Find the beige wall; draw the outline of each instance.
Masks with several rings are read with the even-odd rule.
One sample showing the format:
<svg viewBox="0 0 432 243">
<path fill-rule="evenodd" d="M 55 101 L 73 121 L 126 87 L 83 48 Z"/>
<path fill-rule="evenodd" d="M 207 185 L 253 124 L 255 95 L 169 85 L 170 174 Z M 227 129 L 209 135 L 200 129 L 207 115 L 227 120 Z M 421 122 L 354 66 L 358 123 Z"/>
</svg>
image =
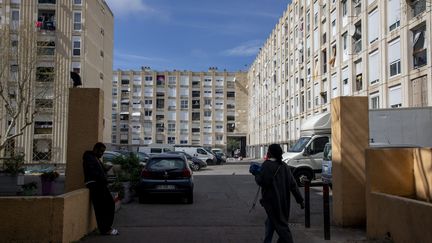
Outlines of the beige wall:
<svg viewBox="0 0 432 243">
<path fill-rule="evenodd" d="M 365 185 L 365 161 L 364 154 L 365 150 L 368 146 L 369 129 L 368 124 L 368 101 L 367 97 L 339 97 L 331 100 L 332 134 L 333 197 L 333 220 L 337 225 L 346 226 L 355 226 L 364 225 L 366 220 Z"/>
<path fill-rule="evenodd" d="M 373 239 L 382 239 L 390 236 L 394 242 L 432 242 L 432 205 L 430 202 L 430 186 L 432 173 L 431 166 L 432 150 L 429 148 L 377 148 L 366 150 L 366 166 L 367 184 L 366 191 L 367 213 L 367 237 Z"/>
<path fill-rule="evenodd" d="M 414 151 L 414 173 L 416 193 L 417 198 L 428 202 L 432 202 L 432 148 L 422 148 Z"/>
<path fill-rule="evenodd" d="M 0 233 L 2 242 L 69 242 L 78 240 L 96 228 L 95 220 L 90 202 L 88 189 L 82 189 L 56 197 L 4 197 L 0 198 L 0 219 Z"/>
<path fill-rule="evenodd" d="M 68 192 L 84 187 L 84 179 L 82 163 L 82 155 L 87 150 L 91 150 L 96 142 L 102 141 L 103 131 L 103 116 L 104 96 L 102 90 L 95 88 L 70 88 L 68 130 L 67 140 L 68 139 L 65 187 L 65 191 Z"/>
</svg>

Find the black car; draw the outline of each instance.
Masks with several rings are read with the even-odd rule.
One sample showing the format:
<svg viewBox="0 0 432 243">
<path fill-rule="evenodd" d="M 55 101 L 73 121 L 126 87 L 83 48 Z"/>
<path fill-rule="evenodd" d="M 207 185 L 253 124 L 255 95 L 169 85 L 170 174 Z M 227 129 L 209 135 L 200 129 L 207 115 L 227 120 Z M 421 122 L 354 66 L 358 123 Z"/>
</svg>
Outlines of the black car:
<svg viewBox="0 0 432 243">
<path fill-rule="evenodd" d="M 141 178 L 138 187 L 139 202 L 142 203 L 151 197 L 152 194 L 175 194 L 184 195 L 186 198 L 188 203 L 193 203 L 193 190 L 194 186 L 192 172 L 188 165 L 186 157 L 184 155 L 163 153 L 163 154 L 152 156 L 148 161 L 141 174 Z"/>
<path fill-rule="evenodd" d="M 193 171 L 197 171 L 203 168 L 207 167 L 207 163 L 206 162 L 202 160 L 197 157 L 192 156 L 189 154 L 183 151 L 171 151 L 166 153 L 173 154 L 181 154 L 185 156 L 186 156 L 187 159 L 191 168 Z"/>
</svg>

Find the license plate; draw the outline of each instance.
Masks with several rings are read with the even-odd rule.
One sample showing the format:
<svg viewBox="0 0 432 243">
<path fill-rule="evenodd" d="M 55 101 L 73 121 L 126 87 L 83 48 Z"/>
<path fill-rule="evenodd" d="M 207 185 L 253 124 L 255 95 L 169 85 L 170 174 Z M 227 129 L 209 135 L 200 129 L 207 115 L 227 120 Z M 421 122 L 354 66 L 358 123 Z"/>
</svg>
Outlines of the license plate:
<svg viewBox="0 0 432 243">
<path fill-rule="evenodd" d="M 156 189 L 166 190 L 175 189 L 175 186 L 173 185 L 158 185 L 157 184 Z"/>
</svg>

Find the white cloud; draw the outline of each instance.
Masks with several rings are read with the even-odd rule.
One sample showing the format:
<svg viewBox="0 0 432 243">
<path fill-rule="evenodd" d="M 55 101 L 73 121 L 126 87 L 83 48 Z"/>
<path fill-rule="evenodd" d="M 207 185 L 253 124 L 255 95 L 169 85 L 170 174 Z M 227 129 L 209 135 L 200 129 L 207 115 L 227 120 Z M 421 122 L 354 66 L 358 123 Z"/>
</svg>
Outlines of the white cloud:
<svg viewBox="0 0 432 243">
<path fill-rule="evenodd" d="M 143 2 L 143 0 L 106 0 L 109 6 L 113 12 L 115 16 L 118 15 L 125 15 L 141 13 L 151 13 L 156 11 L 152 8 Z"/>
<path fill-rule="evenodd" d="M 227 56 L 252 56 L 257 54 L 262 44 L 261 41 L 257 40 L 253 40 L 241 44 L 233 48 L 223 51 L 223 54 Z"/>
</svg>

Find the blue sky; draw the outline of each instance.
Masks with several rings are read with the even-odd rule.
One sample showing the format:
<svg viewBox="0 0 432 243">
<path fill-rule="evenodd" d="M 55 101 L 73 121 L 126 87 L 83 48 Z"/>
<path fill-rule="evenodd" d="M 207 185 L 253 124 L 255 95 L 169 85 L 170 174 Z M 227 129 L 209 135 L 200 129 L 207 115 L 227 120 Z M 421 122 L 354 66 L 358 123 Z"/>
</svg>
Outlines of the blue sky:
<svg viewBox="0 0 432 243">
<path fill-rule="evenodd" d="M 177 69 L 178 70 L 205 71 L 210 67 L 217 67 L 221 70 L 226 69 L 230 71 L 246 70 L 255 58 L 258 51 L 269 35 L 283 13 L 290 1 L 286 0 L 106 0 L 113 12 L 115 20 L 114 33 L 114 69 L 137 70 L 142 66 L 149 66 L 153 69 L 160 71 Z"/>
</svg>

